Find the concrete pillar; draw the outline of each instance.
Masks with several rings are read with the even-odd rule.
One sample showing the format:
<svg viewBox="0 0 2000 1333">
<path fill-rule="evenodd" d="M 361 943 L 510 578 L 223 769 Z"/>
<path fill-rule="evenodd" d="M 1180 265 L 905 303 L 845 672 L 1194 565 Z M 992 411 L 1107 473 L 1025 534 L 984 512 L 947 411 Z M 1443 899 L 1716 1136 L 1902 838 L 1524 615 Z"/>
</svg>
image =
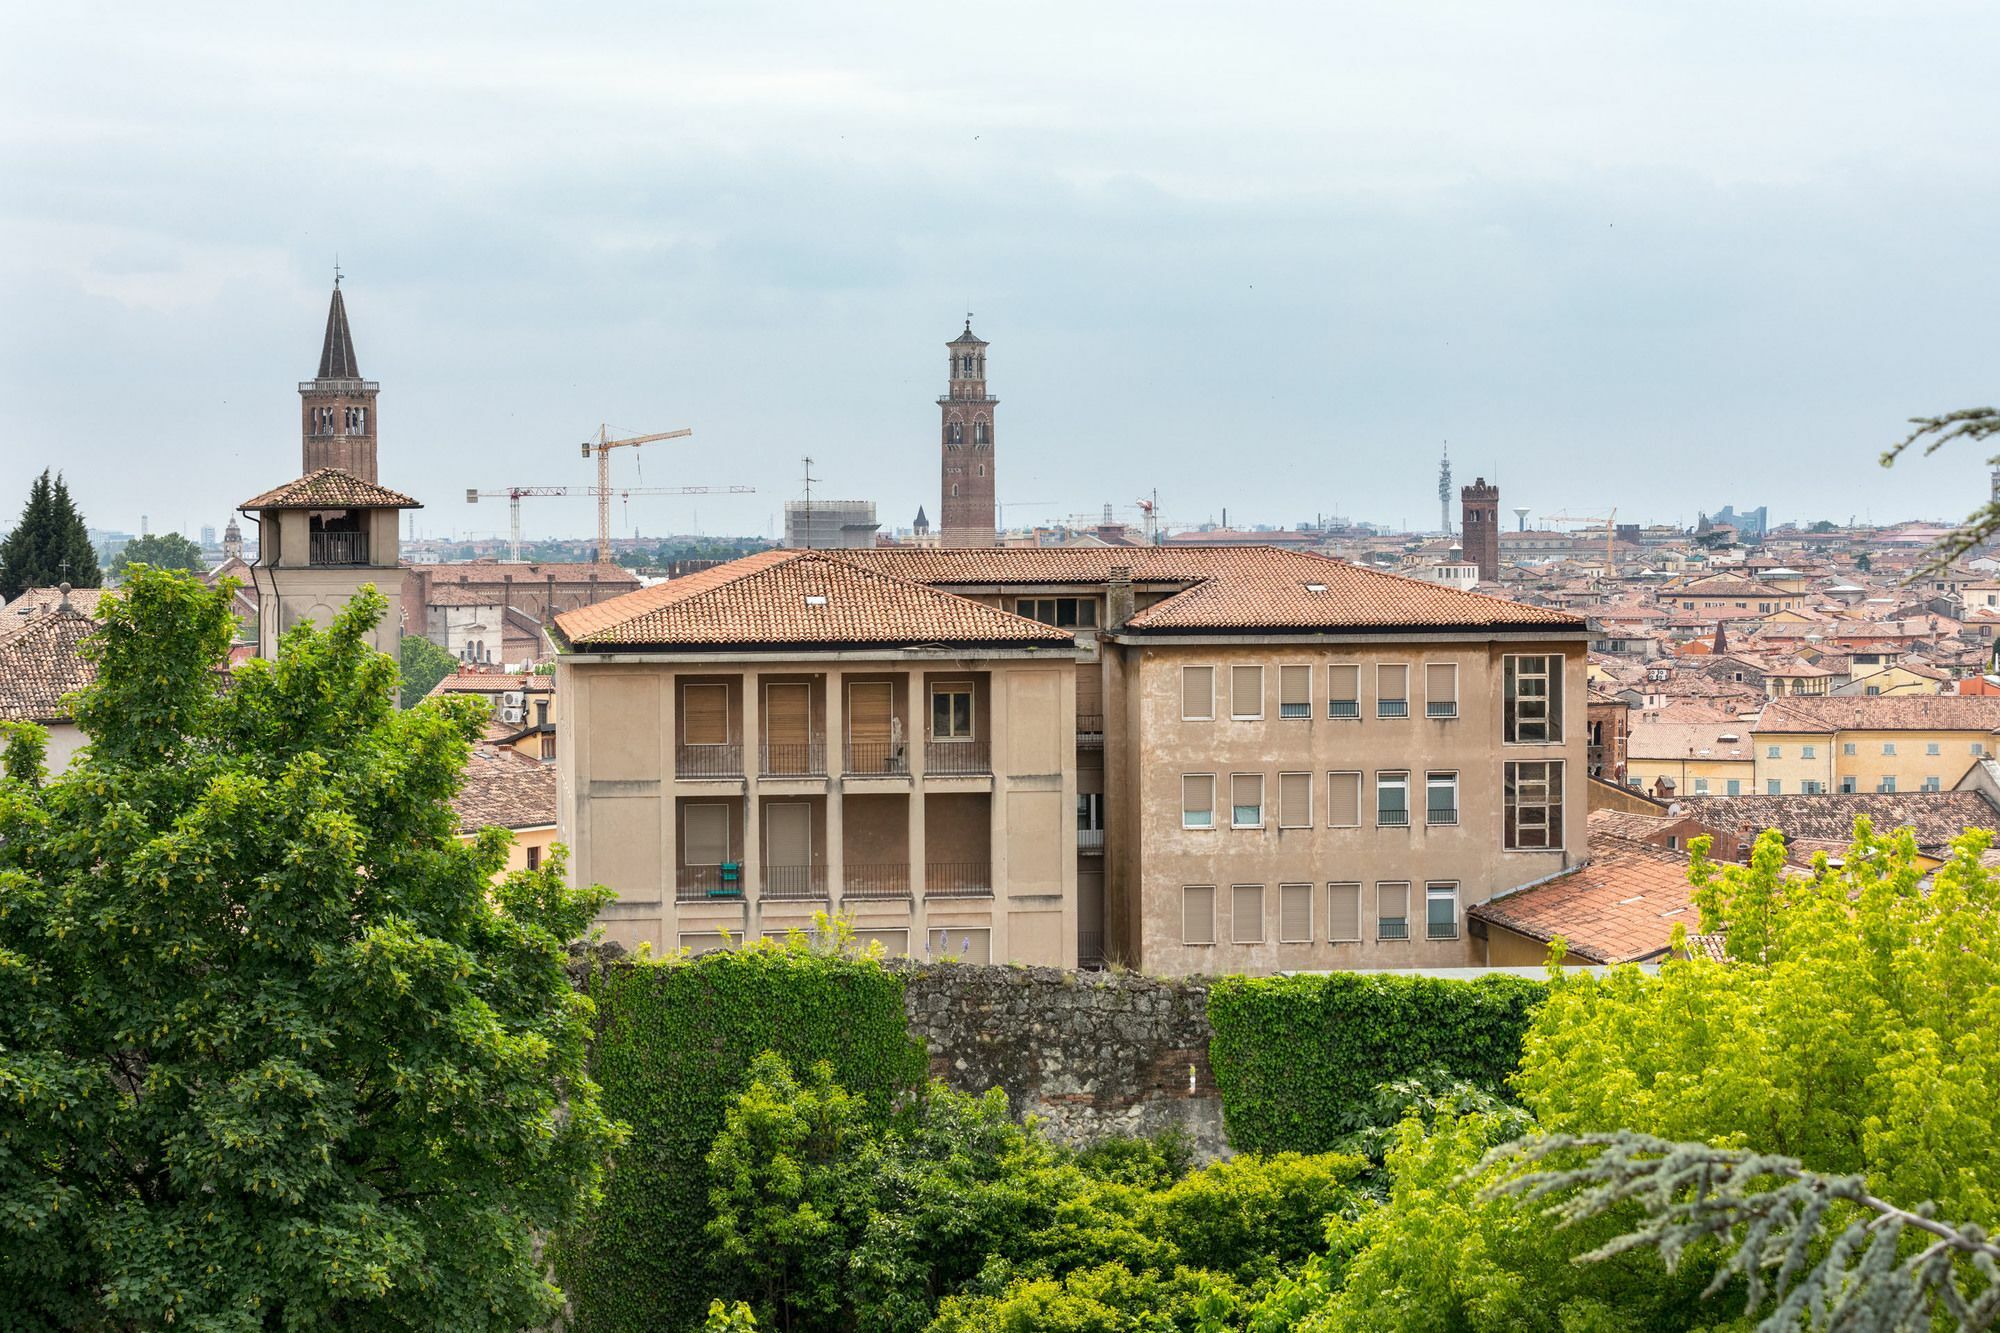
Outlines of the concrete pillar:
<svg viewBox="0 0 2000 1333">
<path fill-rule="evenodd" d="M 920 669 L 906 673 L 907 691 L 912 717 L 906 733 L 911 783 L 907 814 L 907 838 L 911 900 L 911 945 L 913 954 L 923 956 L 922 942 L 929 940 L 926 909 L 925 760 L 928 721 L 924 674 Z"/>
<path fill-rule="evenodd" d="M 761 819 L 759 781 L 761 742 L 761 690 L 757 672 L 745 671 L 740 678 L 743 726 L 743 759 L 745 790 L 743 830 L 743 847 L 740 852 L 740 881 L 744 895 L 746 919 L 745 938 L 761 934 L 760 890 L 761 886 Z"/>
<path fill-rule="evenodd" d="M 830 909 L 837 912 L 844 887 L 844 776 L 846 765 L 846 730 L 844 721 L 845 685 L 842 671 L 836 667 L 827 672 L 825 678 L 825 750 L 828 769 L 828 795 L 825 805 L 825 872 Z"/>
</svg>

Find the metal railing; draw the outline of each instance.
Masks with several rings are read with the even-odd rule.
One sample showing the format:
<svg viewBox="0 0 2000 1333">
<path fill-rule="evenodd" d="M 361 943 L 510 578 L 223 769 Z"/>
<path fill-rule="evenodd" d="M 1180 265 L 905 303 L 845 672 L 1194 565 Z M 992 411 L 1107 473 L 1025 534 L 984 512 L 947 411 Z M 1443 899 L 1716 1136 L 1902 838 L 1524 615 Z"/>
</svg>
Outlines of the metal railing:
<svg viewBox="0 0 2000 1333">
<path fill-rule="evenodd" d="M 742 748 L 739 744 L 698 744 L 678 746 L 676 760 L 676 777 L 683 778 L 741 777 L 743 773 Z"/>
<path fill-rule="evenodd" d="M 1407 826 L 1410 821 L 1408 809 L 1379 809 L 1378 814 L 1378 826 L 1397 827 Z"/>
<path fill-rule="evenodd" d="M 309 564 L 313 566 L 344 566 L 367 565 L 369 561 L 369 545 L 367 532 L 317 531 L 309 533 Z"/>
<path fill-rule="evenodd" d="M 1104 716 L 1100 713 L 1078 713 L 1076 717 L 1076 733 L 1079 744 L 1101 746 L 1103 742 Z"/>
<path fill-rule="evenodd" d="M 980 897 L 993 896 L 989 864 L 985 862 L 927 862 L 925 872 L 925 898 Z"/>
<path fill-rule="evenodd" d="M 1379 699 L 1378 704 L 1378 717 L 1385 718 L 1406 718 L 1409 714 L 1408 699 Z"/>
<path fill-rule="evenodd" d="M 763 899 L 778 900 L 822 899 L 827 897 L 826 878 L 823 865 L 777 865 L 767 864 L 762 867 L 760 894 Z"/>
<path fill-rule="evenodd" d="M 1103 829 L 1079 829 L 1077 835 L 1077 843 L 1079 851 L 1089 854 L 1102 854 L 1105 841 L 1105 833 Z"/>
<path fill-rule="evenodd" d="M 676 899 L 681 902 L 717 899 L 738 899 L 743 896 L 739 870 L 733 871 L 726 878 L 723 865 L 680 866 L 678 873 Z"/>
<path fill-rule="evenodd" d="M 1333 719 L 1358 719 L 1360 715 L 1359 699 L 1330 699 L 1328 703 L 1328 718 Z"/>
<path fill-rule="evenodd" d="M 845 773 L 852 776 L 887 776 L 908 775 L 907 745 L 900 742 L 850 742 L 846 748 Z"/>
<path fill-rule="evenodd" d="M 1427 718 L 1442 719 L 1458 717 L 1458 706 L 1455 700 L 1448 701 L 1427 701 L 1425 714 Z"/>
<path fill-rule="evenodd" d="M 1450 809 L 1431 808 L 1427 810 L 1426 824 L 1433 826 L 1451 826 L 1459 824 L 1459 816 L 1458 811 L 1455 807 Z"/>
<path fill-rule="evenodd" d="M 926 773 L 936 775 L 979 775 L 990 773 L 989 742 L 977 740 L 961 741 L 931 741 L 926 743 L 925 762 Z"/>
<path fill-rule="evenodd" d="M 1280 702 L 1280 719 L 1302 719 L 1309 718 L 1311 714 L 1311 706 L 1309 702 Z"/>
<path fill-rule="evenodd" d="M 1104 936 L 1102 930 L 1080 929 L 1078 933 L 1078 967 L 1091 968 L 1102 967 L 1104 963 Z"/>
<path fill-rule="evenodd" d="M 1378 940 L 1409 940 L 1409 930 L 1407 918 L 1379 918 L 1378 923 Z"/>
<path fill-rule="evenodd" d="M 843 868 L 843 898 L 863 900 L 908 898 L 911 892 L 909 867 L 906 862 L 893 863 L 851 864 Z"/>
<path fill-rule="evenodd" d="M 768 777 L 804 776 L 813 777 L 825 775 L 825 746 L 820 740 L 805 743 L 765 744 L 760 748 L 760 775 Z"/>
</svg>

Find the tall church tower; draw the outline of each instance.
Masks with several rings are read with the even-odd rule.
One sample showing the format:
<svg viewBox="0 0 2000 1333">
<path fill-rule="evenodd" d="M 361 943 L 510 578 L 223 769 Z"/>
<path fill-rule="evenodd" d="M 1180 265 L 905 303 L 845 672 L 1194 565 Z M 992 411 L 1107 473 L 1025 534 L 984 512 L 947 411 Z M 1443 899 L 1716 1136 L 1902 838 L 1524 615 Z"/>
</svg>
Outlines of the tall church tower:
<svg viewBox="0 0 2000 1333">
<path fill-rule="evenodd" d="M 940 398 L 942 475 L 940 518 L 940 544 L 945 547 L 991 547 L 996 545 L 994 418 L 997 398 L 987 393 L 985 359 L 986 342 L 971 332 L 969 314 L 962 334 L 947 344 L 949 356 L 948 394 Z"/>
<path fill-rule="evenodd" d="M 303 474 L 309 474 L 323 468 L 336 467 L 371 483 L 377 480 L 377 425 L 376 400 L 380 385 L 360 378 L 338 274 L 336 274 L 317 377 L 297 385 L 302 401 Z"/>
<path fill-rule="evenodd" d="M 1476 564 L 1481 583 L 1498 582 L 1500 566 L 1499 539 L 1499 490 L 1481 477 L 1461 490 L 1462 512 L 1462 551 L 1467 562 Z"/>
</svg>

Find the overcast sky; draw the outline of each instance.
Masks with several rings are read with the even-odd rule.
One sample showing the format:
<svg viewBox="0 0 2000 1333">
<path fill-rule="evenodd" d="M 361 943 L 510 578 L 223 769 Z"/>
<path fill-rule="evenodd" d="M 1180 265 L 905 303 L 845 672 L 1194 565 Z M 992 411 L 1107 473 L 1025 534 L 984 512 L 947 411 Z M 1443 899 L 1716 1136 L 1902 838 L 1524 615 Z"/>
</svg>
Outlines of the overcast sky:
<svg viewBox="0 0 2000 1333">
<path fill-rule="evenodd" d="M 1995 290 L 2000 274 L 2000 10 L 1969 0 L 1461 3 L 680 4 L 104 5 L 5 5 L 0 43 L 0 526 L 43 465 L 63 469 L 95 526 L 193 530 L 300 470 L 296 382 L 313 374 L 338 251 L 362 373 L 381 382 L 381 480 L 420 497 L 425 532 L 504 528 L 505 504 L 465 505 L 466 487 L 590 483 L 575 444 L 602 421 L 636 432 L 692 425 L 694 441 L 644 449 L 644 484 L 754 484 L 758 495 L 700 504 L 704 532 L 767 532 L 810 452 L 825 496 L 873 498 L 890 526 L 937 502 L 937 407 L 948 340 L 971 309 L 998 396 L 998 479 L 1009 522 L 1121 505 L 1156 487 L 1168 521 L 1292 522 L 1322 513 L 1435 526 L 1438 448 L 1448 438 L 1458 480 L 1497 475 L 1504 505 L 1662 521 L 1765 502 L 1777 517 L 1961 517 L 1984 495 L 1985 465 L 1971 449 L 1882 471 L 1873 460 L 1908 416 L 2000 399 Z M 529 501 L 529 533 L 588 530 L 588 501 Z M 692 528 L 691 501 L 633 500 L 629 519 L 648 534 Z"/>
</svg>

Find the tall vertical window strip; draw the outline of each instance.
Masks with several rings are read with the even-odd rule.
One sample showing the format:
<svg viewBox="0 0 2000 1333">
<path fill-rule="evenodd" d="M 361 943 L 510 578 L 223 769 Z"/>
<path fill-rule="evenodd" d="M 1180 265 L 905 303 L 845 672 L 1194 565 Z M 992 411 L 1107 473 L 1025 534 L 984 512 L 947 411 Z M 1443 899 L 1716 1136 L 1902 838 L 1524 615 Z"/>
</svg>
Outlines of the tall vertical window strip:
<svg viewBox="0 0 2000 1333">
<path fill-rule="evenodd" d="M 1232 889 L 1232 942 L 1243 944 L 1263 943 L 1265 938 L 1264 903 L 1264 887 L 1260 885 L 1235 885 Z"/>
<path fill-rule="evenodd" d="M 1303 665 L 1285 665 L 1280 667 L 1280 718 L 1307 719 L 1311 717 L 1311 667 Z"/>
<path fill-rule="evenodd" d="M 1328 775 L 1328 824 L 1333 827 L 1357 827 L 1360 823 L 1361 774 L 1357 772 L 1333 772 Z"/>
<path fill-rule="evenodd" d="M 1562 708 L 1563 656 L 1543 655 L 1507 656 L 1504 660 L 1503 740 L 1508 743 L 1556 743 L 1562 740 Z"/>
<path fill-rule="evenodd" d="M 1279 886 L 1279 942 L 1284 943 L 1307 943 L 1313 940 L 1313 904 L 1314 886 L 1310 884 L 1284 884 Z"/>
<path fill-rule="evenodd" d="M 1189 886 L 1183 888 L 1183 943 L 1189 945 L 1211 945 L 1215 943 L 1215 889 L 1211 886 Z"/>
<path fill-rule="evenodd" d="M 1238 828 L 1258 828 L 1263 826 L 1263 774 L 1234 774 L 1231 779 L 1232 799 L 1232 825 Z"/>
<path fill-rule="evenodd" d="M 1236 719 L 1251 720 L 1262 718 L 1264 711 L 1263 686 L 1263 668 L 1259 666 L 1236 666 L 1231 668 L 1231 716 Z"/>
<path fill-rule="evenodd" d="M 1329 667 L 1328 717 L 1335 719 L 1354 719 L 1360 717 L 1359 682 L 1360 673 L 1358 664 L 1334 664 Z"/>
<path fill-rule="evenodd" d="M 1378 810 L 1378 826 L 1406 826 L 1409 822 L 1408 789 L 1408 773 L 1383 773 L 1377 774 Z"/>
<path fill-rule="evenodd" d="M 1214 805 L 1215 777 L 1208 774 L 1183 775 L 1183 828 L 1206 828 L 1214 827 Z"/>
<path fill-rule="evenodd" d="M 1378 717 L 1389 718 L 1407 717 L 1409 712 L 1408 699 L 1408 680 L 1409 670 L 1406 664 L 1380 664 L 1377 668 L 1377 695 Z"/>
<path fill-rule="evenodd" d="M 1559 849 L 1563 844 L 1563 763 L 1559 761 L 1509 762 L 1504 765 L 1504 820 L 1505 846 L 1510 849 L 1534 850 Z"/>
<path fill-rule="evenodd" d="M 1429 718 L 1455 718 L 1458 714 L 1458 667 L 1456 663 L 1434 662 L 1425 664 L 1425 716 Z"/>
<path fill-rule="evenodd" d="M 1408 918 L 1410 886 L 1408 882 L 1383 882 L 1377 884 L 1378 916 L 1377 939 L 1388 940 L 1405 940 L 1409 938 L 1409 923 Z"/>
<path fill-rule="evenodd" d="M 1214 717 L 1214 668 L 1207 666 L 1187 666 L 1182 668 L 1182 718 L 1189 720 L 1208 720 Z"/>
<path fill-rule="evenodd" d="M 1427 810 L 1426 823 L 1433 826 L 1455 825 L 1459 822 L 1458 813 L 1458 775 L 1454 772 L 1430 772 L 1426 778 Z"/>
<path fill-rule="evenodd" d="M 1427 937 L 1431 939 L 1452 939 L 1458 936 L 1457 901 L 1457 885 L 1453 883 L 1431 883 L 1426 885 Z"/>
<path fill-rule="evenodd" d="M 1309 828 L 1313 825 L 1312 783 L 1310 773 L 1280 773 L 1279 778 L 1279 827 L 1284 828 Z"/>
<path fill-rule="evenodd" d="M 1328 885 L 1328 921 L 1329 943 L 1353 943 L 1362 941 L 1362 918 L 1361 897 L 1362 887 L 1360 883 L 1333 883 Z"/>
</svg>

